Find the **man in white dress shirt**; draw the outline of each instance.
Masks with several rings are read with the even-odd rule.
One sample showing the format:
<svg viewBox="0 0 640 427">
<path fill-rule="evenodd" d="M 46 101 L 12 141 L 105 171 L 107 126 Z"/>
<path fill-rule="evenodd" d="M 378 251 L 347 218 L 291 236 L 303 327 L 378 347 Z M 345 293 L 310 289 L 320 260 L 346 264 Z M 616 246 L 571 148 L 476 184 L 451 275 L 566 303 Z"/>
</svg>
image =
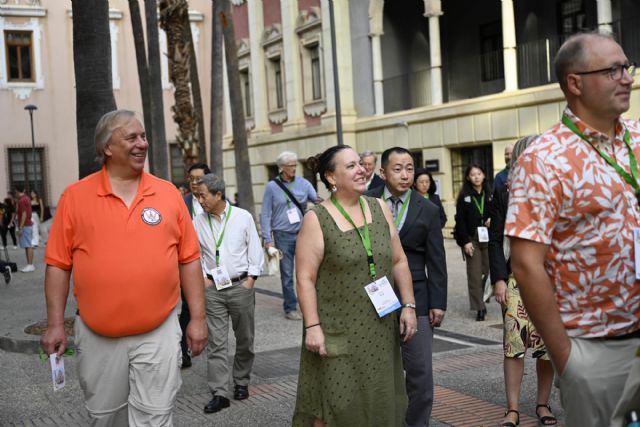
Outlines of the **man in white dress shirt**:
<svg viewBox="0 0 640 427">
<path fill-rule="evenodd" d="M 254 323 L 255 301 L 254 285 L 263 268 L 263 252 L 254 220 L 248 211 L 232 206 L 225 198 L 225 182 L 214 174 L 206 174 L 199 181 L 197 192 L 198 200 L 204 211 L 195 217 L 194 224 L 200 244 L 205 286 L 206 313 L 209 333 L 207 352 L 207 382 L 213 397 L 204 409 L 205 413 L 217 412 L 229 406 L 229 398 L 231 394 L 228 388 L 230 376 L 228 361 L 228 330 L 230 317 L 236 340 L 236 351 L 234 359 L 232 376 L 235 387 L 233 397 L 237 400 L 243 400 L 249 396 L 248 387 L 254 356 Z"/>
</svg>

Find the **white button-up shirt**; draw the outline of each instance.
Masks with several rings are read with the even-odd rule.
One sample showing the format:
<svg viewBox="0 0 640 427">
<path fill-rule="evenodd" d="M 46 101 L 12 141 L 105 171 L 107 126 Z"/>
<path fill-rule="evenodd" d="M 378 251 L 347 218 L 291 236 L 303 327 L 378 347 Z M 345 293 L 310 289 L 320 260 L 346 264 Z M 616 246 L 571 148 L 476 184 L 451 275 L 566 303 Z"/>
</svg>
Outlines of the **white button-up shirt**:
<svg viewBox="0 0 640 427">
<path fill-rule="evenodd" d="M 216 266 L 216 242 L 224 228 L 224 236 L 219 249 L 220 264 L 226 268 L 231 278 L 235 278 L 246 272 L 250 276 L 260 276 L 264 265 L 264 256 L 254 220 L 249 212 L 237 207 L 233 207 L 225 228 L 226 218 L 229 214 L 231 205 L 227 201 L 225 209 L 219 218 L 204 211 L 194 219 L 194 225 L 200 242 L 203 272 L 206 277 Z"/>
</svg>

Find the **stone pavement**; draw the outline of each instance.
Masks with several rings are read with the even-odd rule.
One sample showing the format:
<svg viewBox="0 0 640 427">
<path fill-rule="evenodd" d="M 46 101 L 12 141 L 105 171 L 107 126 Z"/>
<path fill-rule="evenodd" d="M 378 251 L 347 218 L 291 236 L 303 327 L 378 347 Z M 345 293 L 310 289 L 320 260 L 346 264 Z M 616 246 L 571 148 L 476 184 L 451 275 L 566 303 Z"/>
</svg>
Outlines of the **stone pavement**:
<svg viewBox="0 0 640 427">
<path fill-rule="evenodd" d="M 459 249 L 450 239 L 446 242 L 449 276 L 449 295 L 447 315 L 434 340 L 434 379 L 437 387 L 431 426 L 497 426 L 501 419 L 505 403 L 502 368 L 500 307 L 492 301 L 486 322 L 474 322 L 475 314 L 468 310 L 465 269 Z M 36 251 L 36 272 L 28 274 L 17 272 L 9 285 L 0 284 L 0 426 L 86 426 L 87 421 L 73 357 L 65 358 L 67 385 L 62 391 L 53 392 L 49 364 L 41 362 L 37 356 L 39 337 L 24 333 L 25 327 L 46 319 L 43 288 L 44 268 L 42 263 L 43 249 L 39 247 Z M 174 419 L 176 426 L 288 426 L 295 404 L 302 323 L 283 319 L 279 278 L 266 276 L 257 281 L 256 308 L 256 359 L 250 388 L 251 396 L 247 401 L 232 401 L 231 407 L 216 414 L 207 415 L 201 410 L 210 397 L 206 383 L 206 361 L 204 356 L 195 357 L 193 367 L 183 370 L 183 387 L 179 393 Z M 535 415 L 535 363 L 527 358 L 521 397 L 521 426 L 537 426 Z M 554 413 L 563 419 L 558 392 L 554 389 L 551 402 Z M 25 264 L 22 250 L 10 250 L 10 256 L 20 267 Z M 65 315 L 72 317 L 76 308 L 71 295 Z"/>
</svg>

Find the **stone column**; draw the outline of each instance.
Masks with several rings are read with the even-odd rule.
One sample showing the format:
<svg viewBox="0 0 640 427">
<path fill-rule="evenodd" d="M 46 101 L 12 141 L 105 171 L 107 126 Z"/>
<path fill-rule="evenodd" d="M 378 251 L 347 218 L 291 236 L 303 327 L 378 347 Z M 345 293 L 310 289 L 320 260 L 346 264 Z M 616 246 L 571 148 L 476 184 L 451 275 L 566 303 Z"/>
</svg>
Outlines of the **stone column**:
<svg viewBox="0 0 640 427">
<path fill-rule="evenodd" d="M 369 9 L 369 35 L 371 39 L 371 45 L 374 99 L 374 115 L 384 115 L 384 98 L 383 71 L 381 45 L 381 36 L 384 34 L 383 29 L 383 16 L 384 0 L 370 0 Z"/>
<path fill-rule="evenodd" d="M 613 32 L 612 23 L 612 9 L 611 0 L 597 0 L 597 14 L 598 28 L 605 31 L 609 32 Z"/>
<path fill-rule="evenodd" d="M 513 5 L 513 0 L 502 0 L 502 18 L 503 40 L 504 73 L 505 83 L 505 91 L 513 91 L 518 89 L 518 79 L 517 56 L 516 46 L 515 23 Z"/>
<path fill-rule="evenodd" d="M 281 0 L 282 26 L 282 41 L 284 60 L 285 82 L 287 105 L 287 114 L 288 120 L 284 124 L 285 127 L 292 126 L 296 126 L 304 123 L 302 82 L 299 39 L 295 30 L 296 20 L 299 14 L 297 0 Z"/>
<path fill-rule="evenodd" d="M 425 11 L 424 16 L 429 18 L 429 39 L 430 61 L 431 93 L 431 105 L 439 105 L 443 103 L 442 86 L 442 67 L 441 56 L 440 39 L 439 18 L 442 14 L 441 4 L 441 0 L 425 0 Z"/>
<path fill-rule="evenodd" d="M 261 43 L 262 35 L 264 30 L 263 13 L 263 5 L 262 1 L 248 1 L 248 17 L 250 42 L 251 86 L 253 89 L 254 116 L 255 130 L 259 132 L 269 127 L 267 116 L 268 108 L 267 103 L 266 90 L 267 86 L 266 82 L 265 55 Z"/>
</svg>

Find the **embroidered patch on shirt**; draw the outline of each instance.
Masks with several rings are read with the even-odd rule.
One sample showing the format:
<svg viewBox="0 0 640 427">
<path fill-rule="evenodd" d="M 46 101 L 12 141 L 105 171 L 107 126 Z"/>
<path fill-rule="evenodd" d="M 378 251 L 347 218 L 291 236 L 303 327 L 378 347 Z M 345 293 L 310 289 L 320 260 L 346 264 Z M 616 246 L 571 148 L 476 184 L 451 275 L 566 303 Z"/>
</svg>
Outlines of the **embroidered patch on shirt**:
<svg viewBox="0 0 640 427">
<path fill-rule="evenodd" d="M 161 215 L 156 209 L 152 208 L 144 208 L 142 211 L 141 216 L 142 220 L 147 224 L 152 225 L 157 225 L 161 222 L 162 218 Z"/>
</svg>

